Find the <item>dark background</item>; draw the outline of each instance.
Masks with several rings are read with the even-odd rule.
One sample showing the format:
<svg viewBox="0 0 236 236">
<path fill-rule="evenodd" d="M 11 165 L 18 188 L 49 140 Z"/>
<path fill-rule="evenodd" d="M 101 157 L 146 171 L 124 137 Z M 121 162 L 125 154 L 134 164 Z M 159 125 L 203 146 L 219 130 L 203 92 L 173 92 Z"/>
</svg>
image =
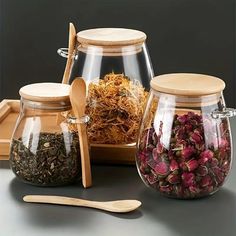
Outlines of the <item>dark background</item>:
<svg viewBox="0 0 236 236">
<path fill-rule="evenodd" d="M 18 91 L 21 86 L 33 82 L 54 81 L 60 82 L 64 71 L 65 60 L 57 55 L 56 51 L 60 47 L 67 47 L 69 22 L 73 22 L 78 30 L 99 27 L 124 27 L 138 29 L 147 33 L 148 37 L 147 43 L 156 75 L 171 72 L 193 72 L 211 74 L 222 78 L 227 84 L 225 95 L 228 105 L 236 107 L 235 57 L 235 0 L 96 0 L 0 0 L 0 99 L 7 98 L 18 98 Z"/>
</svg>

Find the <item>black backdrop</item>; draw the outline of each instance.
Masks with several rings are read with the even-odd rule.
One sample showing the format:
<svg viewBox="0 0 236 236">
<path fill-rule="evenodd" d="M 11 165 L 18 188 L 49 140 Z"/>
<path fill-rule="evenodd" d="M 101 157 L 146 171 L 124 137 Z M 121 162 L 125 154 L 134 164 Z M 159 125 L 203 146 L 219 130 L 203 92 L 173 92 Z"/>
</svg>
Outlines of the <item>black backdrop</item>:
<svg viewBox="0 0 236 236">
<path fill-rule="evenodd" d="M 148 37 L 148 46 L 156 75 L 171 72 L 194 72 L 210 74 L 218 76 L 225 80 L 227 84 L 225 95 L 229 106 L 236 106 L 235 58 L 235 0 L 96 0 L 0 0 L 0 99 L 7 98 L 18 98 L 18 89 L 25 84 L 43 81 L 61 81 L 64 69 L 65 61 L 56 54 L 58 47 L 67 46 L 68 34 L 68 22 L 73 22 L 78 30 L 97 27 L 123 27 L 139 29 L 147 33 Z"/>
</svg>

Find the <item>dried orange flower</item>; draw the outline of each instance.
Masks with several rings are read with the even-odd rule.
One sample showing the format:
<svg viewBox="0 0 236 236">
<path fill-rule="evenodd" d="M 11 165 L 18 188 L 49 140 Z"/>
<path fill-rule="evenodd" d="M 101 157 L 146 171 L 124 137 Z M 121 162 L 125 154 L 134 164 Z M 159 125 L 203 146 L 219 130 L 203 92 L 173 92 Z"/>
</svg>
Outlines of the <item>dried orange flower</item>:
<svg viewBox="0 0 236 236">
<path fill-rule="evenodd" d="M 103 79 L 99 79 L 98 82 L 90 82 L 88 89 L 88 96 L 86 110 L 86 114 L 90 117 L 90 121 L 88 125 L 88 135 L 90 143 L 105 144 L 127 144 L 136 142 L 137 135 L 140 121 L 142 117 L 143 111 L 147 96 L 147 93 L 140 83 L 141 82 L 131 80 L 122 74 L 117 74 L 111 73 L 106 75 L 105 75 Z"/>
</svg>

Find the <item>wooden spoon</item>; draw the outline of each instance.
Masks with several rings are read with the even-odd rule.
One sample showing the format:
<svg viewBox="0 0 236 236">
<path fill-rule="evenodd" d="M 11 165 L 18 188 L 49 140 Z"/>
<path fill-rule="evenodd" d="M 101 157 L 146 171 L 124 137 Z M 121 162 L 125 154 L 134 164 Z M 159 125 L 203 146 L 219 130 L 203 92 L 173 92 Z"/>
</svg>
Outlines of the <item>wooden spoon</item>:
<svg viewBox="0 0 236 236">
<path fill-rule="evenodd" d="M 69 80 L 70 73 L 71 69 L 72 61 L 72 56 L 75 48 L 76 42 L 76 30 L 73 24 L 71 22 L 69 25 L 69 39 L 68 52 L 68 56 L 66 65 L 63 77 L 62 83 L 67 84 L 68 84 Z"/>
<path fill-rule="evenodd" d="M 84 187 L 86 188 L 91 186 L 92 184 L 91 170 L 90 161 L 87 132 L 86 125 L 85 123 L 78 123 L 77 126 L 79 135 L 80 147 L 81 156 L 82 174 L 82 182 Z M 86 85 L 83 79 L 78 77 L 76 78 L 75 78 L 71 85 L 70 95 L 70 99 L 73 111 L 76 118 L 79 119 L 85 115 L 86 97 Z"/>
<path fill-rule="evenodd" d="M 23 197 L 24 202 L 37 203 L 43 203 L 54 204 L 65 205 L 80 206 L 85 207 L 94 208 L 106 211 L 118 213 L 124 213 L 132 211 L 136 209 L 141 206 L 141 202 L 136 200 L 124 200 L 110 201 L 104 202 L 92 201 L 81 199 L 58 196 L 38 195 L 27 195 Z"/>
</svg>

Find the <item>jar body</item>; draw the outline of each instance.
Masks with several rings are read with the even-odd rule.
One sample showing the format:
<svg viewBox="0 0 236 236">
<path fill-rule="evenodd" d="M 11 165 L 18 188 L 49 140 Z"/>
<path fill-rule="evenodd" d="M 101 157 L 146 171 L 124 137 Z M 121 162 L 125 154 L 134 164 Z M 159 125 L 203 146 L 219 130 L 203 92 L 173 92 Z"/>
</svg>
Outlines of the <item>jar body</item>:
<svg viewBox="0 0 236 236">
<path fill-rule="evenodd" d="M 54 186 L 68 184 L 78 179 L 81 175 L 79 140 L 75 127 L 67 121 L 66 114 L 70 111 L 70 107 L 64 107 L 63 105 L 59 108 L 52 107 L 48 110 L 48 105 L 41 104 L 23 99 L 21 101 L 21 109 L 12 138 L 10 150 L 10 165 L 12 170 L 18 178 L 24 182 L 41 186 Z M 64 113 L 64 116 L 60 115 Z"/>
<path fill-rule="evenodd" d="M 130 144 L 136 142 L 140 120 L 142 116 L 144 107 L 149 89 L 149 83 L 153 75 L 153 71 L 148 52 L 144 43 L 140 45 L 120 46 L 114 47 L 108 46 L 78 45 L 74 60 L 70 77 L 70 83 L 72 83 L 73 79 L 79 76 L 84 78 L 87 84 L 88 91 L 86 113 L 90 118 L 88 125 L 88 137 L 91 144 Z"/>
<path fill-rule="evenodd" d="M 155 189 L 165 196 L 184 199 L 201 197 L 206 196 L 215 192 L 223 185 L 229 173 L 232 163 L 232 148 L 231 133 L 228 118 L 216 119 L 211 115 L 216 111 L 222 111 L 225 106 L 224 100 L 222 94 L 217 94 L 199 97 L 184 97 L 162 93 L 151 90 L 148 102 L 145 111 L 138 139 L 136 160 L 137 168 L 142 179 L 145 184 Z"/>
</svg>

